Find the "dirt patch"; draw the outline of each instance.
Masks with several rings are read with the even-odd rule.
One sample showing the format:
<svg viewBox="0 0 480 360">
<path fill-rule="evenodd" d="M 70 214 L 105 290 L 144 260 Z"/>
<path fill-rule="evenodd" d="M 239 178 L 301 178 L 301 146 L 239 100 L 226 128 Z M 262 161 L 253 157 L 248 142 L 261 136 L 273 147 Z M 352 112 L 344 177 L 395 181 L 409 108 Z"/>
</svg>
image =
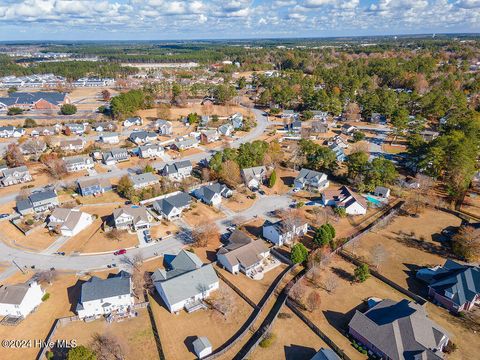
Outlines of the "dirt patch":
<svg viewBox="0 0 480 360">
<path fill-rule="evenodd" d="M 197 202 L 192 205 L 191 209 L 183 212 L 183 220 L 193 227 L 209 222 L 213 222 L 226 216 L 220 211 L 214 208 L 200 202 Z"/>
<path fill-rule="evenodd" d="M 47 248 L 55 241 L 56 237 L 50 235 L 46 228 L 42 227 L 36 229 L 26 236 L 12 224 L 10 222 L 4 221 L 2 224 L 2 228 L 0 231 L 0 235 L 3 241 L 7 244 L 11 246 L 37 251 L 43 250 Z"/>
<path fill-rule="evenodd" d="M 248 197 L 250 191 L 243 193 L 236 191 L 230 198 L 222 200 L 222 205 L 235 212 L 240 212 L 249 208 L 255 203 L 255 199 L 252 199 Z"/>
<path fill-rule="evenodd" d="M 291 189 L 293 185 L 295 177 L 298 175 L 298 172 L 284 168 L 278 167 L 274 170 L 276 171 L 277 178 L 276 182 L 272 188 L 267 187 L 263 187 L 263 189 L 267 195 L 278 194 L 284 194 L 288 193 Z"/>
</svg>

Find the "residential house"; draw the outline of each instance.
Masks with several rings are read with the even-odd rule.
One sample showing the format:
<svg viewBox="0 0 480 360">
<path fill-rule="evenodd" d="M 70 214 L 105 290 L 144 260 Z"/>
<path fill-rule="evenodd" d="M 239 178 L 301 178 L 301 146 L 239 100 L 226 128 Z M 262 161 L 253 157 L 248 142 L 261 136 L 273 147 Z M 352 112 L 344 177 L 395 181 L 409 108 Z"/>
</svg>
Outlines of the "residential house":
<svg viewBox="0 0 480 360">
<path fill-rule="evenodd" d="M 94 162 L 92 158 L 88 156 L 73 156 L 69 157 L 64 157 L 63 160 L 65 164 L 67 172 L 73 172 L 86 170 L 95 168 L 94 167 Z"/>
<path fill-rule="evenodd" d="M 9 107 L 13 106 L 22 108 L 23 109 L 52 110 L 59 110 L 61 105 L 65 104 L 70 103 L 70 99 L 68 98 L 68 94 L 59 92 L 50 92 L 40 91 L 38 92 L 16 92 L 9 94 L 8 98 L 4 98 L 0 99 L 0 102 L 4 103 L 7 102 Z"/>
<path fill-rule="evenodd" d="M 212 345 L 208 339 L 207 337 L 198 337 L 193 341 L 192 345 L 193 345 L 194 352 L 199 359 L 201 359 L 211 354 L 212 352 Z"/>
<path fill-rule="evenodd" d="M 148 143 L 156 140 L 157 138 L 157 134 L 153 132 L 139 131 L 135 131 L 130 134 L 129 139 L 129 140 L 138 145 L 140 145 Z"/>
<path fill-rule="evenodd" d="M 202 115 L 200 118 L 200 126 L 206 126 L 210 121 L 210 116 L 206 115 Z"/>
<path fill-rule="evenodd" d="M 309 360 L 341 360 L 341 359 L 333 350 L 329 349 L 322 348 Z"/>
<path fill-rule="evenodd" d="M 433 268 L 422 269 L 417 272 L 417 277 L 428 284 L 428 293 L 435 303 L 437 303 L 453 312 L 471 311 L 475 305 L 480 305 L 480 266 L 463 265 L 452 260 L 447 260 L 444 265 Z"/>
<path fill-rule="evenodd" d="M 263 184 L 267 177 L 267 170 L 265 166 L 260 166 L 256 167 L 242 169 L 241 174 L 243 180 L 246 186 L 251 189 L 258 189 L 261 184 Z"/>
<path fill-rule="evenodd" d="M 425 142 L 430 142 L 437 138 L 439 136 L 439 132 L 430 130 L 424 130 L 419 133 Z"/>
<path fill-rule="evenodd" d="M 117 149 L 112 149 L 108 151 L 103 152 L 102 155 L 102 162 L 106 165 L 113 165 L 119 162 L 128 161 L 130 157 L 126 148 L 115 148 Z"/>
<path fill-rule="evenodd" d="M 203 202 L 208 205 L 217 206 L 222 202 L 222 198 L 227 198 L 233 196 L 233 191 L 223 184 L 217 183 L 211 183 L 211 184 L 203 186 L 193 191 L 193 195 L 197 198 Z"/>
<path fill-rule="evenodd" d="M 238 129 L 243 127 L 243 115 L 240 113 L 238 112 L 232 115 L 231 115 L 229 119 L 234 129 Z"/>
<path fill-rule="evenodd" d="M 377 186 L 374 190 L 373 194 L 378 197 L 382 198 L 383 199 L 388 199 L 390 196 L 390 189 L 385 187 L 379 186 Z"/>
<path fill-rule="evenodd" d="M 311 124 L 312 131 L 315 133 L 324 134 L 328 132 L 328 124 L 320 121 L 313 121 Z"/>
<path fill-rule="evenodd" d="M 187 177 L 191 176 L 192 168 L 193 170 L 192 164 L 190 160 L 185 160 L 181 161 L 178 161 L 174 163 L 165 165 L 165 166 L 161 171 L 161 175 L 167 177 L 172 180 L 180 181 Z"/>
<path fill-rule="evenodd" d="M 332 150 L 332 151 L 335 155 L 338 162 L 343 162 L 346 160 L 346 156 L 343 147 L 336 143 L 333 143 L 327 146 Z"/>
<path fill-rule="evenodd" d="M 385 115 L 377 113 L 372 113 L 370 119 L 368 120 L 372 123 L 377 124 L 385 124 L 387 119 Z"/>
<path fill-rule="evenodd" d="M 185 308 L 188 313 L 204 307 L 203 300 L 209 297 L 211 293 L 219 288 L 219 280 L 212 264 L 208 264 L 204 265 L 198 257 L 193 253 L 182 249 L 169 263 L 165 269 L 157 269 L 152 276 L 153 283 L 158 293 L 170 312 L 178 312 Z"/>
<path fill-rule="evenodd" d="M 7 168 L 0 170 L 0 182 L 2 186 L 9 186 L 21 183 L 29 182 L 33 179 L 26 166 L 20 166 L 12 168 Z"/>
<path fill-rule="evenodd" d="M 110 132 L 103 132 L 99 137 L 99 141 L 100 141 L 105 144 L 118 144 L 120 141 L 118 133 Z"/>
<path fill-rule="evenodd" d="M 274 223 L 266 220 L 262 227 L 262 234 L 264 238 L 276 245 L 281 246 L 285 244 L 289 244 L 293 241 L 295 237 L 300 237 L 306 234 L 308 230 L 308 223 L 297 221 L 299 222 L 292 221 L 280 220 Z"/>
<path fill-rule="evenodd" d="M 162 156 L 164 153 L 164 149 L 161 145 L 157 144 L 150 144 L 148 145 L 140 146 L 139 149 L 139 156 L 142 158 L 154 158 Z"/>
<path fill-rule="evenodd" d="M 357 132 L 357 127 L 354 126 L 349 124 L 344 124 L 343 126 L 342 124 L 341 130 L 342 134 L 348 135 L 352 135 L 356 130 Z"/>
<path fill-rule="evenodd" d="M 137 174 L 129 174 L 128 176 L 130 180 L 132 183 L 133 188 L 138 190 L 147 187 L 152 186 L 158 183 L 158 179 L 156 175 L 152 173 L 148 172 L 147 173 Z"/>
<path fill-rule="evenodd" d="M 84 124 L 76 123 L 72 123 L 68 124 L 65 124 L 64 128 L 69 130 L 72 134 L 82 135 L 85 132 L 86 128 Z"/>
<path fill-rule="evenodd" d="M 302 128 L 302 121 L 298 120 L 295 120 L 287 124 L 285 124 L 284 129 L 287 131 L 295 133 L 300 133 Z"/>
<path fill-rule="evenodd" d="M 367 350 L 382 359 L 402 360 L 407 359 L 422 359 L 439 360 L 443 358 L 442 351 L 449 341 L 449 336 L 445 330 L 440 327 L 427 316 L 425 309 L 422 305 L 414 303 L 405 299 L 398 302 L 386 299 L 379 302 L 364 313 L 357 310 L 348 325 L 350 335 L 358 342 L 367 348 Z"/>
<path fill-rule="evenodd" d="M 302 168 L 297 176 L 294 181 L 294 186 L 298 189 L 302 189 L 307 188 L 305 189 L 320 191 L 326 189 L 329 185 L 328 178 L 326 174 L 312 170 L 304 168 Z"/>
<path fill-rule="evenodd" d="M 283 110 L 282 115 L 281 113 L 281 118 L 284 119 L 290 119 L 298 117 L 298 113 L 297 115 L 294 110 L 288 109 L 287 110 Z"/>
<path fill-rule="evenodd" d="M 185 138 L 187 139 L 180 140 L 175 142 L 170 145 L 170 148 L 177 151 L 180 151 L 198 147 L 199 143 L 200 142 L 196 139 L 192 138 Z"/>
<path fill-rule="evenodd" d="M 77 185 L 78 183 L 78 187 L 79 193 L 83 196 L 88 196 L 92 195 L 95 196 L 103 194 L 105 192 L 112 190 L 112 185 L 108 179 L 101 179 L 95 178 L 97 179 L 78 180 Z"/>
<path fill-rule="evenodd" d="M 60 141 L 59 145 L 61 149 L 62 150 L 66 152 L 76 152 L 80 151 L 84 149 L 86 143 L 84 139 L 80 138 L 75 138 L 73 139 L 65 139 Z"/>
<path fill-rule="evenodd" d="M 60 132 L 59 128 L 55 127 L 56 126 L 53 126 L 49 127 L 39 127 L 33 130 L 32 129 L 31 136 L 52 136 L 59 133 Z"/>
<path fill-rule="evenodd" d="M 76 311 L 80 319 L 91 318 L 107 315 L 114 313 L 119 314 L 124 314 L 129 313 L 134 303 L 131 275 L 124 271 L 120 271 L 119 273 L 106 279 L 101 279 L 95 276 L 93 276 L 87 281 L 81 285 L 81 292 L 79 301 L 76 307 Z"/>
<path fill-rule="evenodd" d="M 183 210 L 190 208 L 192 200 L 191 196 L 186 193 L 182 192 L 177 192 L 177 193 L 165 195 L 164 197 L 153 202 L 153 206 L 154 210 L 164 218 L 170 220 L 181 217 Z"/>
<path fill-rule="evenodd" d="M 349 147 L 348 140 L 341 135 L 337 135 L 328 141 L 327 146 L 336 145 L 339 147 L 343 149 L 347 149 Z"/>
<path fill-rule="evenodd" d="M 326 123 L 328 116 L 328 112 L 322 111 L 314 110 L 312 111 L 313 119 L 314 120 L 318 120 L 322 122 L 322 123 Z"/>
<path fill-rule="evenodd" d="M 254 240 L 240 230 L 236 229 L 230 235 L 227 243 L 220 248 L 217 252 L 217 260 L 225 269 L 234 274 L 241 272 L 252 278 L 262 267 L 263 262 L 270 254 L 270 249 L 263 240 Z"/>
<path fill-rule="evenodd" d="M 60 232 L 64 236 L 74 236 L 89 226 L 93 223 L 92 215 L 81 211 L 77 209 L 59 208 L 55 208 L 49 217 L 47 225 L 48 229 L 52 231 L 56 231 Z"/>
<path fill-rule="evenodd" d="M 161 119 L 157 119 L 155 122 L 155 127 L 157 131 L 160 135 L 171 135 L 173 132 L 173 127 L 171 122 L 166 120 Z"/>
<path fill-rule="evenodd" d="M 206 144 L 214 142 L 218 140 L 219 140 L 219 135 L 216 129 L 211 129 L 209 130 L 203 130 L 200 135 L 200 140 L 202 144 Z"/>
<path fill-rule="evenodd" d="M 37 308 L 42 302 L 42 298 L 45 293 L 36 281 L 30 281 L 26 283 L 10 285 L 4 285 L 0 286 L 0 315 L 5 316 L 20 317 L 24 318 Z"/>
<path fill-rule="evenodd" d="M 97 132 L 105 132 L 103 131 L 113 132 L 117 130 L 117 126 L 115 123 L 111 122 L 100 122 L 92 124 L 92 128 Z"/>
<path fill-rule="evenodd" d="M 227 137 L 231 136 L 234 130 L 234 126 L 230 124 L 224 124 L 220 126 L 219 126 L 217 130 L 220 135 L 223 136 L 227 136 Z"/>
<path fill-rule="evenodd" d="M 46 211 L 50 210 L 59 205 L 58 197 L 54 189 L 49 188 L 45 188 L 38 191 L 33 192 L 26 198 L 17 200 L 16 205 L 16 209 L 21 215 L 25 215 L 33 213 L 42 213 Z"/>
<path fill-rule="evenodd" d="M 132 205 L 130 206 L 125 206 L 121 208 L 115 209 L 113 213 L 113 221 L 115 228 L 120 229 L 126 229 L 131 228 L 135 230 L 149 229 L 153 218 L 144 206 L 136 206 Z"/>
<path fill-rule="evenodd" d="M 128 118 L 123 122 L 123 126 L 127 128 L 133 126 L 138 126 L 142 125 L 142 119 L 139 117 L 130 117 L 132 118 Z"/>
<path fill-rule="evenodd" d="M 342 186 L 337 190 L 329 190 L 325 191 L 322 195 L 322 201 L 325 206 L 330 206 L 344 208 L 347 215 L 362 215 L 366 214 L 368 207 L 365 199 L 354 192 L 350 188 L 346 186 Z"/>
<path fill-rule="evenodd" d="M 25 131 L 23 128 L 18 128 L 14 126 L 0 126 L 0 138 L 18 138 L 24 135 Z"/>
<path fill-rule="evenodd" d="M 43 140 L 39 139 L 28 139 L 20 145 L 20 149 L 23 155 L 30 155 L 29 159 L 32 159 L 36 161 L 47 148 L 46 144 Z"/>
</svg>

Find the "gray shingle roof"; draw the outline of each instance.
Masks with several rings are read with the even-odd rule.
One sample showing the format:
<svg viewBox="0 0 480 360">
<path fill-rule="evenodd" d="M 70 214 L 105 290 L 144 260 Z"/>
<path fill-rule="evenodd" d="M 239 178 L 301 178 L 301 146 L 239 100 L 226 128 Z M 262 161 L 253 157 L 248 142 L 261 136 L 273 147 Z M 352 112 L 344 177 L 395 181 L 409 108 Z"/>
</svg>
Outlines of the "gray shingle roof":
<svg viewBox="0 0 480 360">
<path fill-rule="evenodd" d="M 160 208 L 161 208 L 163 213 L 167 215 L 175 208 L 182 208 L 190 204 L 192 200 L 191 196 L 186 193 L 182 192 L 162 199 L 156 201 L 156 202 Z"/>
<path fill-rule="evenodd" d="M 112 277 L 103 280 L 97 277 L 93 276 L 86 282 L 82 284 L 81 291 L 80 303 L 117 296 L 130 294 L 130 283 L 131 279 L 130 274 L 124 271 L 120 271 L 119 273 Z"/>
<path fill-rule="evenodd" d="M 29 289 L 29 284 L 17 284 L 15 285 L 5 285 L 0 287 L 0 303 L 5 304 L 20 305 Z"/>
<path fill-rule="evenodd" d="M 152 173 L 148 172 L 149 173 L 135 174 L 130 174 L 129 177 L 133 184 L 134 185 L 140 185 L 147 184 L 153 182 L 157 182 L 158 180 L 156 176 Z"/>
</svg>

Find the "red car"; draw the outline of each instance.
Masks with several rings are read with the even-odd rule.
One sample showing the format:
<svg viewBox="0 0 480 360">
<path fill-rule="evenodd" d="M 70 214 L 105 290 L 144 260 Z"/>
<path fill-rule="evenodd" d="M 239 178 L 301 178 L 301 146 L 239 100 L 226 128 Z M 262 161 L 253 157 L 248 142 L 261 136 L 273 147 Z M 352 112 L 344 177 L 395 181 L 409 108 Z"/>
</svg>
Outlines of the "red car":
<svg viewBox="0 0 480 360">
<path fill-rule="evenodd" d="M 114 255 L 121 255 L 126 254 L 127 250 L 126 252 L 126 249 L 121 249 L 116 251 L 115 250 Z"/>
</svg>

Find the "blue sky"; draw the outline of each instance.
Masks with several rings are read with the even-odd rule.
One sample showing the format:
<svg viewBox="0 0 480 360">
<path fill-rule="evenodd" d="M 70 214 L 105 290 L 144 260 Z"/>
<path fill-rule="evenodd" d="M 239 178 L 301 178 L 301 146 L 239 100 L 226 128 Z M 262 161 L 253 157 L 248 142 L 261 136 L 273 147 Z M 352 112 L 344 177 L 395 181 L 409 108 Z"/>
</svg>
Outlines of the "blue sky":
<svg viewBox="0 0 480 360">
<path fill-rule="evenodd" d="M 480 0 L 0 0 L 0 40 L 160 40 L 167 39 L 301 37 L 434 33 L 471 32 L 480 32 Z"/>
</svg>

